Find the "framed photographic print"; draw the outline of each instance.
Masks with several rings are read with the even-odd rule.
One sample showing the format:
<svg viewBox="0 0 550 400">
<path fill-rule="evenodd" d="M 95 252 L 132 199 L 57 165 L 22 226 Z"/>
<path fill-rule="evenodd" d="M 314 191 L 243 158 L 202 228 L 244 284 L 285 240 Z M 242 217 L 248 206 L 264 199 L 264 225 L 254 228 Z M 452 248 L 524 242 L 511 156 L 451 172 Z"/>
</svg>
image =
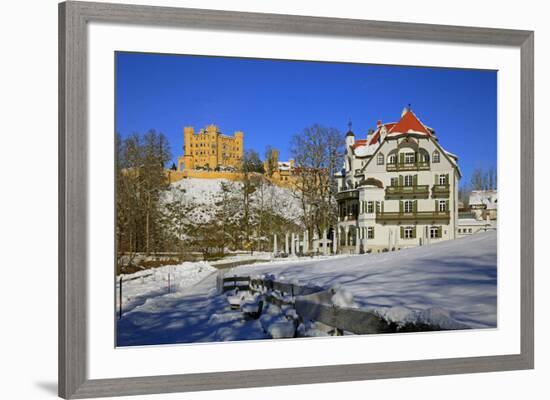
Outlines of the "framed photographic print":
<svg viewBox="0 0 550 400">
<path fill-rule="evenodd" d="M 81 2 L 60 3 L 60 106 L 59 394 L 64 399 L 510 370 L 533 368 L 533 32 L 525 31 Z"/>
</svg>

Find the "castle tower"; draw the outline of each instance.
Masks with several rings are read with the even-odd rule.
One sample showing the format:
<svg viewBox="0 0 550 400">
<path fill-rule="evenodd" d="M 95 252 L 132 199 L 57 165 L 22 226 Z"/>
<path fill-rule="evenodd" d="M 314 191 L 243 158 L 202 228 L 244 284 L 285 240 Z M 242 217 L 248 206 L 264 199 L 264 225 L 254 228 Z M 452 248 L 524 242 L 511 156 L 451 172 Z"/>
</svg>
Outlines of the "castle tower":
<svg viewBox="0 0 550 400">
<path fill-rule="evenodd" d="M 187 169 L 194 169 L 194 160 L 192 146 L 193 141 L 194 137 L 194 127 L 184 127 L 184 145 L 183 147 L 184 151 L 184 155 L 178 159 L 178 170 Z M 183 168 L 181 167 L 183 163 Z"/>
<path fill-rule="evenodd" d="M 239 165 L 242 160 L 242 159 L 244 152 L 244 133 L 241 131 L 236 131 L 234 134 L 236 149 L 237 147 L 237 161 Z"/>
</svg>

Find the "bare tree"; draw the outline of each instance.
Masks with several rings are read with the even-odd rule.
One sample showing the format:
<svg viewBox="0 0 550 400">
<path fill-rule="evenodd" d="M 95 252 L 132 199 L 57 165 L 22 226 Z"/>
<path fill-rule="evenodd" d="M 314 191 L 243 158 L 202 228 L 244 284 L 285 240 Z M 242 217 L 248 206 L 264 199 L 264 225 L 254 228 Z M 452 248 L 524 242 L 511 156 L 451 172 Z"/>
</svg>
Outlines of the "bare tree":
<svg viewBox="0 0 550 400">
<path fill-rule="evenodd" d="M 297 175 L 295 187 L 295 192 L 302 205 L 302 222 L 310 233 L 309 237 L 313 238 L 313 231 L 320 235 L 325 229 L 329 229 L 335 221 L 337 213 L 334 197 L 335 189 L 335 182 L 333 176 L 341 162 L 343 151 L 344 139 L 338 130 L 333 128 L 327 128 L 316 124 L 304 129 L 302 133 L 294 135 L 291 142 L 291 151 L 296 165 L 295 174 Z"/>
<path fill-rule="evenodd" d="M 272 146 L 268 145 L 269 146 L 266 146 L 264 155 L 265 159 L 265 173 L 268 177 L 272 177 L 278 166 L 277 164 L 278 160 L 278 151 L 274 148 Z"/>
</svg>

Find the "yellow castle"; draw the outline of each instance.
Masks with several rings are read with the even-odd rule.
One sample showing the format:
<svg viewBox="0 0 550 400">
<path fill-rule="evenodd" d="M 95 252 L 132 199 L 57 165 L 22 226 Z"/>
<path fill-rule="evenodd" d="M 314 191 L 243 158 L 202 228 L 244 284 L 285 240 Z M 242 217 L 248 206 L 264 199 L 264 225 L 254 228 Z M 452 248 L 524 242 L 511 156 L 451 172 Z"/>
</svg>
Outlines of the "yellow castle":
<svg viewBox="0 0 550 400">
<path fill-rule="evenodd" d="M 216 125 L 211 124 L 204 129 L 201 129 L 196 135 L 193 127 L 184 127 L 184 155 L 178 158 L 178 171 L 199 169 L 216 170 L 229 170 L 238 169 L 242 160 L 243 154 L 243 149 L 244 133 L 240 131 L 236 131 L 233 136 L 223 135 Z"/>
</svg>

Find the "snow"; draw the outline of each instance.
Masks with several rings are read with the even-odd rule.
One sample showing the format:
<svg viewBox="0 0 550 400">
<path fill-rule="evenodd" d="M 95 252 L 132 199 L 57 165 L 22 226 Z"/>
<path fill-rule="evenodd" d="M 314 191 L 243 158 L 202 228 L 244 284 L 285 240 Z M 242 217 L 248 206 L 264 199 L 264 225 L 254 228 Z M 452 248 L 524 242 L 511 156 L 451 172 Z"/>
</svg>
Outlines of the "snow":
<svg viewBox="0 0 550 400">
<path fill-rule="evenodd" d="M 378 143 L 377 143 L 366 146 L 361 146 L 357 147 L 354 151 L 356 156 L 361 157 L 371 156 L 375 151 L 378 147 Z"/>
<path fill-rule="evenodd" d="M 336 293 L 334 293 L 331 298 L 331 303 L 336 306 L 346 308 L 358 308 L 357 303 L 353 300 L 353 295 L 350 291 L 346 289 L 341 287 L 336 287 L 338 288 L 332 290 Z"/>
<path fill-rule="evenodd" d="M 119 309 L 119 302 L 120 278 L 122 278 L 122 310 L 124 314 L 145 303 L 148 299 L 168 293 L 170 285 L 170 292 L 181 291 L 193 286 L 217 270 L 205 262 L 187 262 L 177 265 L 170 265 L 152 269 L 144 270 L 131 274 L 125 274 L 117 276 L 116 285 L 117 285 L 116 308 L 118 313 Z"/>
<path fill-rule="evenodd" d="M 229 271 L 227 275 L 260 276 L 303 286 L 318 286 L 327 290 L 325 300 L 338 307 L 367 309 L 399 325 L 422 322 L 446 329 L 493 328 L 497 326 L 497 233 L 492 231 L 440 243 L 393 252 L 374 254 L 308 258 L 292 258 L 237 267 Z M 220 294 L 216 289 L 217 270 L 205 262 L 195 262 L 142 271 L 123 277 L 123 317 L 117 324 L 117 346 L 223 341 L 327 335 L 331 328 L 314 321 L 305 321 L 297 326 L 298 315 L 291 306 L 278 307 L 265 302 L 259 319 L 250 319 L 250 314 L 257 312 L 261 296 L 245 292 Z M 171 292 L 167 290 L 168 272 L 171 278 Z M 231 310 L 230 301 L 234 302 L 237 309 Z M 282 297 L 288 301 L 293 300 L 289 295 Z"/>
<path fill-rule="evenodd" d="M 226 184 L 232 194 L 237 195 L 241 182 L 228 180 L 220 178 L 216 179 L 205 179 L 194 178 L 190 179 L 185 179 L 172 183 L 169 190 L 165 193 L 164 202 L 178 201 L 192 209 L 189 211 L 187 216 L 191 222 L 198 223 L 208 223 L 221 205 L 222 197 L 221 185 Z M 290 220 L 297 221 L 301 214 L 301 207 L 297 198 L 290 189 L 277 186 L 266 181 L 264 188 L 264 197 L 263 201 L 265 206 L 276 214 Z M 256 190 L 252 195 L 253 204 L 259 201 L 260 191 Z"/>
<path fill-rule="evenodd" d="M 286 311 L 279 307 L 271 304 L 268 304 L 259 320 L 265 332 L 275 339 L 288 338 L 294 337 L 296 330 L 296 323 L 294 319 L 284 315 Z"/>
<path fill-rule="evenodd" d="M 117 323 L 117 346 L 172 344 L 179 343 L 229 341 L 251 339 L 262 339 L 269 338 L 259 321 L 246 319 L 240 310 L 232 311 L 225 296 L 217 294 L 216 287 L 216 271 L 210 273 L 194 286 L 185 288 L 179 287 L 177 291 L 169 294 L 166 291 L 162 294 L 150 292 L 143 303 L 124 313 L 122 318 Z"/>
<path fill-rule="evenodd" d="M 438 322 L 445 326 L 467 326 L 471 328 L 491 328 L 497 326 L 497 233 L 493 231 L 421 247 L 405 249 L 395 252 L 350 256 L 334 259 L 306 261 L 300 260 L 277 263 L 251 265 L 234 268 L 231 272 L 237 274 L 274 274 L 276 279 L 288 281 L 292 279 L 329 288 L 338 285 L 353 295 L 353 300 L 361 309 L 369 309 L 403 322 L 409 319 L 426 322 Z M 405 308 L 410 309 L 412 313 L 405 312 Z"/>
<path fill-rule="evenodd" d="M 496 209 L 498 200 L 498 192 L 495 190 L 475 190 L 470 193 L 469 202 L 470 206 L 475 205 L 486 205 L 488 209 Z"/>
</svg>

